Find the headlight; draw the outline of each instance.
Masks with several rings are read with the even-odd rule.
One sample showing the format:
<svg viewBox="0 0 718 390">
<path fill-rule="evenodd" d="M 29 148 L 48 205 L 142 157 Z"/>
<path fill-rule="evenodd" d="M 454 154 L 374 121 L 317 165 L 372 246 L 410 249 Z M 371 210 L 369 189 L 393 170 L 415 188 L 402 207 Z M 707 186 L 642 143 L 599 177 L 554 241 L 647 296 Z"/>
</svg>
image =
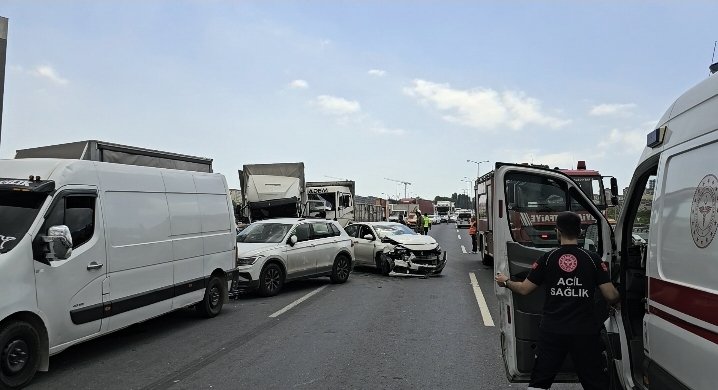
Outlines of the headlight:
<svg viewBox="0 0 718 390">
<path fill-rule="evenodd" d="M 237 258 L 236 265 L 237 266 L 244 266 L 251 265 L 255 264 L 258 260 L 264 257 L 265 256 L 259 255 L 257 256 L 241 257 Z"/>
<path fill-rule="evenodd" d="M 442 248 L 438 245 L 437 246 L 435 249 L 435 251 L 440 252 L 438 253 L 442 252 Z"/>
</svg>

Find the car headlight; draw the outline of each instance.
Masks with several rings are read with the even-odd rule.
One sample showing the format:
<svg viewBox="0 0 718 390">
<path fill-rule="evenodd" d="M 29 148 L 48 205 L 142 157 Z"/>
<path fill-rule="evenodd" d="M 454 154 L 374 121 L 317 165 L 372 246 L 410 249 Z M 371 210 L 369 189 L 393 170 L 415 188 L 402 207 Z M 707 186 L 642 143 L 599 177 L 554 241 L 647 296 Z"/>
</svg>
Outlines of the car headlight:
<svg viewBox="0 0 718 390">
<path fill-rule="evenodd" d="M 264 257 L 263 255 L 256 255 L 258 256 L 238 257 L 236 262 L 236 266 L 246 266 L 255 264 L 258 260 Z"/>
</svg>

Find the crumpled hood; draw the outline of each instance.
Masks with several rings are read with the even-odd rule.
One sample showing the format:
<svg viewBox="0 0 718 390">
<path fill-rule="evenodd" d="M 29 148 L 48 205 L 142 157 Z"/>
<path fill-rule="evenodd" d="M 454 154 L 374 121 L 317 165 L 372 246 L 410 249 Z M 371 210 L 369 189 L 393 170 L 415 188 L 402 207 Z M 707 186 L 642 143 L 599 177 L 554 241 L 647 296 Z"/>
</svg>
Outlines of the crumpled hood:
<svg viewBox="0 0 718 390">
<path fill-rule="evenodd" d="M 274 250 L 285 246 L 287 244 L 281 243 L 246 243 L 238 242 L 238 257 L 248 257 L 258 255 L 264 252 Z"/>
<path fill-rule="evenodd" d="M 409 249 L 414 250 L 422 250 L 422 251 L 435 249 L 438 245 L 436 241 L 433 237 L 425 235 L 388 235 L 387 238 Z"/>
</svg>

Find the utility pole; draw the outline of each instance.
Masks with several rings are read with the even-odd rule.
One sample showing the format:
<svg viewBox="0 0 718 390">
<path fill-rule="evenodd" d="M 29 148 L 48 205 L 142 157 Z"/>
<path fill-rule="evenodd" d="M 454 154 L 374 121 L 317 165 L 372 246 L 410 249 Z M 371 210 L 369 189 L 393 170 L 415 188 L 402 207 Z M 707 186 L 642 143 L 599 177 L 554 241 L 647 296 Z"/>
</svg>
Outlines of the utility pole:
<svg viewBox="0 0 718 390">
<path fill-rule="evenodd" d="M 5 76 L 6 62 L 7 40 L 8 28 L 8 18 L 0 16 L 0 145 L 2 138 L 2 115 L 3 111 L 4 91 Z"/>
</svg>

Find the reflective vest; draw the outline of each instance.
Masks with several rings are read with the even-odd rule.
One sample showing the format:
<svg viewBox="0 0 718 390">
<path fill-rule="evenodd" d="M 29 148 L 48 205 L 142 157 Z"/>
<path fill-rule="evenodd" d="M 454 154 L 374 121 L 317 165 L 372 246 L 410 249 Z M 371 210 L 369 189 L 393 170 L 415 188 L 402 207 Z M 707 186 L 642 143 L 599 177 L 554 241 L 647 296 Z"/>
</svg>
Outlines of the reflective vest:
<svg viewBox="0 0 718 390">
<path fill-rule="evenodd" d="M 429 227 L 431 221 L 429 217 L 424 215 L 423 220 L 424 227 Z"/>
</svg>

